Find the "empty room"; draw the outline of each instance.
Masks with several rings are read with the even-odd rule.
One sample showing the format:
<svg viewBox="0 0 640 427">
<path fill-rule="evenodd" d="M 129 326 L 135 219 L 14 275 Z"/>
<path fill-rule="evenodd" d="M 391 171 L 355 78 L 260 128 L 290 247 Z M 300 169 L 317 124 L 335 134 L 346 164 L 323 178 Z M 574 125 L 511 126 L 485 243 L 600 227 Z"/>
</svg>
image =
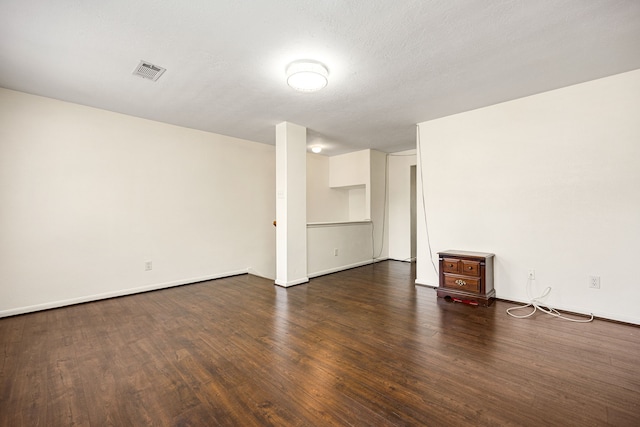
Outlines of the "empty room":
<svg viewBox="0 0 640 427">
<path fill-rule="evenodd" d="M 637 273 L 640 237 L 640 2 L 633 0 L 290 1 L 88 1 L 0 0 L 0 426 L 454 426 L 640 426 L 640 277 Z"/>
</svg>

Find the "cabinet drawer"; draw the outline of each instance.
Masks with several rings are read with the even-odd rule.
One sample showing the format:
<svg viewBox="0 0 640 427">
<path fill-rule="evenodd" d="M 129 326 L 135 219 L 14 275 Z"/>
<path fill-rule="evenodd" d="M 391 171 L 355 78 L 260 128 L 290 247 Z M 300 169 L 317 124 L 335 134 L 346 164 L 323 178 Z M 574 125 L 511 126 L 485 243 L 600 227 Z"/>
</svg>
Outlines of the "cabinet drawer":
<svg viewBox="0 0 640 427">
<path fill-rule="evenodd" d="M 445 273 L 457 273 L 461 270 L 459 268 L 460 262 L 460 260 L 453 258 L 444 258 L 443 261 L 443 269 Z"/>
<path fill-rule="evenodd" d="M 448 288 L 470 292 L 474 292 L 476 293 L 480 291 L 480 279 L 478 278 L 445 275 L 444 280 L 444 286 Z"/>
<path fill-rule="evenodd" d="M 473 276 L 480 276 L 480 262 L 467 260 L 462 260 L 461 263 L 462 263 L 462 267 L 461 274 L 463 274 Z"/>
</svg>

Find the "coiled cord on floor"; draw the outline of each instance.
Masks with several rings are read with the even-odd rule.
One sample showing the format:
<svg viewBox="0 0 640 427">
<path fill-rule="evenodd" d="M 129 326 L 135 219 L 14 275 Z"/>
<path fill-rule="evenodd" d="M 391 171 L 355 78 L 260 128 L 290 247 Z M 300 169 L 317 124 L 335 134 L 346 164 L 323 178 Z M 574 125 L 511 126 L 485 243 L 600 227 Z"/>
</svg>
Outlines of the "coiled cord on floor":
<svg viewBox="0 0 640 427">
<path fill-rule="evenodd" d="M 530 317 L 538 310 L 554 317 L 573 322 L 582 323 L 587 323 L 593 321 L 594 317 L 591 313 L 589 319 L 580 319 L 570 318 L 565 316 L 557 310 L 551 307 L 542 305 L 543 301 L 542 300 L 548 296 L 551 291 L 551 287 L 547 287 L 539 297 L 533 298 L 531 295 L 531 280 L 529 277 L 527 280 L 526 292 L 530 302 L 525 305 L 509 308 L 506 310 L 507 314 L 515 318 L 523 319 Z M 512 314 L 512 311 L 524 309 L 529 307 L 533 308 L 530 313 L 523 315 Z"/>
</svg>

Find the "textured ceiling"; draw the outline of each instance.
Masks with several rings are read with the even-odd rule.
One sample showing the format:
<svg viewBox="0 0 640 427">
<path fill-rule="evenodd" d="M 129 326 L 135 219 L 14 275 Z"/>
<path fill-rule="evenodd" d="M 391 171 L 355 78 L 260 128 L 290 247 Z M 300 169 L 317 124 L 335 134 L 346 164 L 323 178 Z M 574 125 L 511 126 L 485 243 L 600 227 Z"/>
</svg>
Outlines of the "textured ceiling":
<svg viewBox="0 0 640 427">
<path fill-rule="evenodd" d="M 211 0 L 0 0 L 0 86 L 12 89 L 173 124 L 271 144 L 275 143 L 275 125 L 286 120 L 309 128 L 309 143 L 322 142 L 328 155 L 369 148 L 392 152 L 415 147 L 415 123 L 635 69 L 640 68 L 640 1 L 634 0 L 429 0 L 322 0 L 219 1 Z M 330 84 L 319 93 L 296 93 L 286 85 L 284 71 L 290 61 L 307 57 L 324 62 L 330 70 Z M 141 59 L 168 69 L 156 83 L 131 75 Z"/>
</svg>

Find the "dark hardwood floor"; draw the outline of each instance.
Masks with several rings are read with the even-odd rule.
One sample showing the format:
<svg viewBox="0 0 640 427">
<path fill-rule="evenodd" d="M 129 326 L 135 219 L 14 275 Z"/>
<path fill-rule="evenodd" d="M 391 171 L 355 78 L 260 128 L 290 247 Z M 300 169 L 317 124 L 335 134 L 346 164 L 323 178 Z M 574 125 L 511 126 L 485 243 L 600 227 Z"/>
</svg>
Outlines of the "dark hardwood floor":
<svg viewBox="0 0 640 427">
<path fill-rule="evenodd" d="M 427 425 L 640 426 L 640 327 L 598 320 L 588 324 L 571 323 L 541 315 L 524 320 L 510 318 L 504 310 L 513 304 L 498 301 L 488 309 L 436 300 L 435 290 L 414 285 L 411 264 L 389 261 L 313 279 L 307 284 L 287 289 L 275 287 L 271 281 L 247 275 L 0 319 L 0 426 L 141 426 L 145 425 L 316 426 L 334 425 L 379 426 Z"/>
</svg>

